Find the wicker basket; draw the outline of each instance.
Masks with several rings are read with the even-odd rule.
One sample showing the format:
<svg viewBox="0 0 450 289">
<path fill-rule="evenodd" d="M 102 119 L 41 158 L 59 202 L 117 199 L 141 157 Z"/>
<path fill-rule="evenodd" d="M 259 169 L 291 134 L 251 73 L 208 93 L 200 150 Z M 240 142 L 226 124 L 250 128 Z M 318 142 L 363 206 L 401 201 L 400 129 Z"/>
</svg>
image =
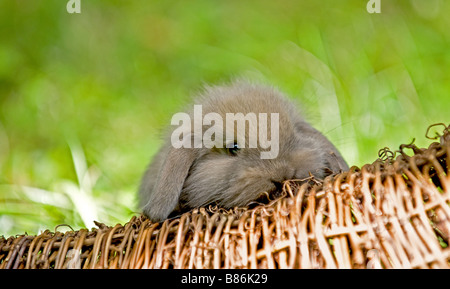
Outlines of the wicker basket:
<svg viewBox="0 0 450 289">
<path fill-rule="evenodd" d="M 22 235 L 6 238 L 0 236 L 0 268 L 448 268 L 450 259 L 449 237 L 450 233 L 450 177 L 449 173 L 450 137 L 449 127 L 444 125 L 444 133 L 426 149 L 417 148 L 414 144 L 401 145 L 399 151 L 381 150 L 378 160 L 361 168 L 353 167 L 348 171 L 320 182 L 313 179 L 300 185 L 293 181 L 285 183 L 282 196 L 265 204 L 255 205 L 251 208 L 238 208 L 228 211 L 214 207 L 202 208 L 184 214 L 179 218 L 167 220 L 162 223 L 152 223 L 143 216 L 133 217 L 127 224 L 110 227 L 97 222 L 98 229 L 71 231 L 65 233 L 46 231 L 37 236 Z M 412 157 L 406 153 L 407 148 L 413 151 Z"/>
</svg>

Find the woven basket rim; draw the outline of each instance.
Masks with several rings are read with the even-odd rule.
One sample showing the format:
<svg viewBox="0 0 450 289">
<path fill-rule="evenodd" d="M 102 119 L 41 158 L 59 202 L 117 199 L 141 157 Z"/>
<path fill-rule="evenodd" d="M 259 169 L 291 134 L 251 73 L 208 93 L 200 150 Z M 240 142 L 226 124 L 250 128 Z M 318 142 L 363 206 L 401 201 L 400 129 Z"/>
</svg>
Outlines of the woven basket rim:
<svg viewBox="0 0 450 289">
<path fill-rule="evenodd" d="M 284 183 L 281 195 L 265 204 L 253 204 L 251 208 L 236 208 L 228 210 L 215 206 L 199 208 L 159 223 L 152 223 L 144 215 L 134 216 L 124 225 L 108 226 L 96 221 L 97 228 L 63 232 L 47 230 L 38 235 L 20 235 L 0 238 L 0 268 L 450 268 L 450 254 L 449 242 L 450 230 L 450 139 L 449 126 L 442 123 L 429 126 L 425 136 L 433 141 L 428 148 L 419 148 L 413 143 L 400 145 L 399 150 L 393 151 L 385 147 L 379 151 L 377 160 L 360 168 L 353 165 L 348 171 L 326 178 L 322 181 L 312 178 L 302 182 L 288 181 Z M 442 134 L 430 137 L 430 129 L 443 126 Z"/>
</svg>

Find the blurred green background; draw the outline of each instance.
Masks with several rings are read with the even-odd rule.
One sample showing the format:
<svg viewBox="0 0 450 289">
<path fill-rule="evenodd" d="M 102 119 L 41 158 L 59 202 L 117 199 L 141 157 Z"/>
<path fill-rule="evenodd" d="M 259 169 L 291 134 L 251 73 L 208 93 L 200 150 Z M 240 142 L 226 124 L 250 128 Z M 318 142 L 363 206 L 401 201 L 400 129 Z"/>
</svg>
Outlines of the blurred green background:
<svg viewBox="0 0 450 289">
<path fill-rule="evenodd" d="M 143 171 L 160 144 L 160 130 L 203 83 L 220 83 L 238 76 L 273 85 L 300 102 L 307 119 L 334 142 L 350 164 L 359 166 L 375 160 L 379 149 L 387 146 L 393 149 L 417 136 L 418 146 L 429 145 L 423 135 L 428 125 L 437 122 L 450 123 L 450 0 L 381 0 L 381 14 L 368 14 L 365 0 L 245 1 L 239 0 L 215 1 L 207 0 L 177 1 L 81 0 L 81 14 L 67 14 L 65 0 L 2 1 L 0 8 L 0 235 L 23 233 L 36 234 L 47 228 L 53 230 L 57 224 L 69 224 L 75 229 L 93 226 L 94 219 L 110 225 L 125 223 L 135 213 L 135 194 Z"/>
</svg>

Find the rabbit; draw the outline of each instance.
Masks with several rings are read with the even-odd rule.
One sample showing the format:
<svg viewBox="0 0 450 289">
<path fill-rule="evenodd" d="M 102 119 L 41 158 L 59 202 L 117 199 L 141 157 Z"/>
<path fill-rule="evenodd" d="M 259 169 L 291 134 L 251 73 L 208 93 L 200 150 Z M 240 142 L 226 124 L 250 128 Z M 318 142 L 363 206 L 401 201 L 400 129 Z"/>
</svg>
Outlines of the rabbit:
<svg viewBox="0 0 450 289">
<path fill-rule="evenodd" d="M 235 140 L 226 139 L 225 135 L 215 137 L 220 142 L 211 148 L 203 147 L 173 147 L 170 133 L 166 137 L 164 145 L 156 155 L 144 174 L 139 190 L 139 205 L 145 215 L 153 222 L 160 222 L 175 214 L 199 207 L 214 203 L 223 208 L 231 208 L 245 206 L 261 197 L 264 193 L 271 193 L 280 189 L 284 181 L 291 179 L 301 180 L 313 176 L 321 180 L 328 175 L 348 170 L 348 165 L 333 144 L 323 135 L 303 119 L 294 104 L 274 88 L 242 81 L 235 81 L 228 85 L 206 86 L 196 102 L 202 105 L 202 114 L 215 113 L 225 119 L 227 113 L 278 113 L 279 128 L 275 130 L 279 138 L 279 151 L 277 157 L 270 159 L 262 159 L 260 154 L 263 149 L 259 145 L 253 148 L 248 146 L 251 137 L 248 132 L 255 124 L 248 122 L 249 129 L 242 136 L 233 131 Z M 192 127 L 196 125 L 194 121 L 187 124 L 184 131 L 188 137 L 184 142 L 190 142 L 197 136 Z M 211 126 L 201 125 L 201 134 Z M 195 113 L 191 110 L 189 116 Z M 227 125 L 226 130 L 231 130 Z"/>
</svg>

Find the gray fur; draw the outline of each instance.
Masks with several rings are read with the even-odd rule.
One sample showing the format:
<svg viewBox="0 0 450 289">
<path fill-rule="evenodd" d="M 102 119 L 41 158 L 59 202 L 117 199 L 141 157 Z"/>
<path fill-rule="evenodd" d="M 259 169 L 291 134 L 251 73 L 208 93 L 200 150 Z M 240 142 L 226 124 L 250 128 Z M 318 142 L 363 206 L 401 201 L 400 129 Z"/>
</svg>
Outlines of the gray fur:
<svg viewBox="0 0 450 289">
<path fill-rule="evenodd" d="M 303 179 L 309 177 L 310 173 L 320 179 L 329 174 L 347 170 L 348 166 L 340 154 L 327 138 L 307 123 L 300 115 L 295 106 L 279 92 L 271 88 L 239 81 L 227 86 L 206 87 L 203 93 L 194 103 L 203 105 L 203 113 L 216 112 L 225 120 L 225 113 L 268 113 L 275 112 L 279 113 L 279 136 L 280 144 L 278 157 L 274 159 L 260 159 L 260 148 L 242 148 L 236 156 L 231 156 L 216 148 L 184 148 L 176 149 L 172 147 L 169 133 L 164 145 L 155 157 L 144 175 L 139 193 L 140 205 L 145 215 L 155 222 L 165 220 L 172 212 L 183 211 L 215 202 L 224 207 L 244 206 L 257 199 L 265 192 L 273 192 L 277 185 L 288 179 Z M 194 112 L 190 111 L 191 119 Z M 249 136 L 246 135 L 246 144 Z M 203 132 L 208 128 L 203 127 Z"/>
</svg>

